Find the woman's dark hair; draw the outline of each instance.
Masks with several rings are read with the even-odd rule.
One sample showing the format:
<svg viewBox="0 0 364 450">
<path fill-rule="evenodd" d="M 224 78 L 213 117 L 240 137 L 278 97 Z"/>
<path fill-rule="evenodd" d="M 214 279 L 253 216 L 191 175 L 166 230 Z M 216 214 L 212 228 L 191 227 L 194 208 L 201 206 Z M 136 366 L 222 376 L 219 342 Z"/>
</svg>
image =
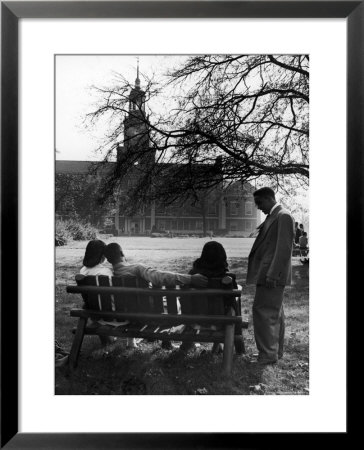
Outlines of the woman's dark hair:
<svg viewBox="0 0 364 450">
<path fill-rule="evenodd" d="M 93 267 L 102 262 L 104 258 L 104 250 L 106 246 L 106 245 L 103 241 L 99 240 L 91 240 L 87 245 L 83 261 L 83 265 L 87 267 Z"/>
<path fill-rule="evenodd" d="M 213 241 L 208 241 L 204 246 L 202 250 L 201 256 L 195 261 L 193 266 L 195 270 L 202 269 L 219 272 L 221 271 L 222 273 L 226 272 L 228 268 L 227 257 L 224 247 L 219 242 Z"/>
</svg>

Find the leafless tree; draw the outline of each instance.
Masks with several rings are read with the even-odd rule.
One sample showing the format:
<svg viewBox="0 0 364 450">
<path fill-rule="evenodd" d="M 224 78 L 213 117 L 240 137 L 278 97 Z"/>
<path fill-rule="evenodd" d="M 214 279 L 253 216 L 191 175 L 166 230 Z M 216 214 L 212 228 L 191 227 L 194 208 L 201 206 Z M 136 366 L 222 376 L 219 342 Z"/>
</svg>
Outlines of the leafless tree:
<svg viewBox="0 0 364 450">
<path fill-rule="evenodd" d="M 143 79 L 144 100 L 137 105 L 133 113 L 137 122 L 144 124 L 132 138 L 123 135 L 124 127 L 123 119 L 130 113 L 129 94 L 133 86 L 120 75 L 113 86 L 95 88 L 100 95 L 100 102 L 87 117 L 89 124 L 96 124 L 100 120 L 108 124 L 106 137 L 99 149 L 107 162 L 114 155 L 119 144 L 124 138 L 124 149 L 119 155 L 112 174 L 103 185 L 102 194 L 104 199 L 117 189 L 122 190 L 129 206 L 135 208 L 150 200 L 159 200 L 168 203 L 178 199 L 182 201 L 192 196 L 197 201 L 203 193 L 222 182 L 226 185 L 238 181 L 242 183 L 259 179 L 276 187 L 293 191 L 299 186 L 307 187 L 309 174 L 309 57 L 305 55 L 202 55 L 188 58 L 182 66 L 166 74 L 166 81 L 162 83 L 152 79 Z M 149 107 L 164 91 L 173 89 L 173 103 L 169 103 L 164 111 L 154 111 Z M 133 145 L 128 145 L 128 139 L 133 139 Z"/>
</svg>

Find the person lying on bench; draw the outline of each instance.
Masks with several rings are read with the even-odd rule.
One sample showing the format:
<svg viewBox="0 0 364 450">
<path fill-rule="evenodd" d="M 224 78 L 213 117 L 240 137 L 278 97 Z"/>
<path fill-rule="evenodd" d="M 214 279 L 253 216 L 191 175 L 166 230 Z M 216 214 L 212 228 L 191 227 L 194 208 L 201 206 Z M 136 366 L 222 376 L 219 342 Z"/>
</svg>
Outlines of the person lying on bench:
<svg viewBox="0 0 364 450">
<path fill-rule="evenodd" d="M 111 263 L 113 267 L 114 276 L 135 276 L 140 277 L 158 287 L 163 286 L 188 285 L 194 287 L 207 287 L 208 283 L 208 279 L 203 275 L 197 273 L 192 275 L 188 275 L 154 269 L 142 264 L 128 264 L 125 259 L 125 256 L 119 244 L 115 243 L 111 243 L 105 247 L 104 254 L 109 263 Z"/>
<path fill-rule="evenodd" d="M 104 254 L 109 263 L 113 265 L 114 276 L 137 276 L 159 287 L 164 286 L 187 285 L 198 287 L 207 287 L 208 279 L 204 276 L 200 274 L 190 275 L 186 275 L 172 272 L 160 271 L 146 266 L 142 264 L 128 264 L 125 259 L 125 256 L 119 244 L 115 243 L 111 243 L 104 249 Z M 167 341 L 162 341 L 162 348 L 169 350 L 172 349 L 172 344 Z M 128 341 L 128 346 L 136 347 L 136 342 L 134 338 L 130 341 Z"/>
</svg>

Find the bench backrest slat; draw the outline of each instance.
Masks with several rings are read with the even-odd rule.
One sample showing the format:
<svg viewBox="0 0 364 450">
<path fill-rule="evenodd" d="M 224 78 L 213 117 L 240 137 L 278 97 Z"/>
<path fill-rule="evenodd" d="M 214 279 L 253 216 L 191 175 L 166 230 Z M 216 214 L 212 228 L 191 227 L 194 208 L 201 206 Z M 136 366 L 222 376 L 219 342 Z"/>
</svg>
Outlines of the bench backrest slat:
<svg viewBox="0 0 364 450">
<path fill-rule="evenodd" d="M 151 297 L 138 294 L 137 295 L 137 302 L 138 312 L 151 312 L 153 299 Z M 147 289 L 145 288 L 149 288 L 149 283 L 145 280 L 141 278 L 138 277 L 135 279 L 136 283 L 136 287 Z"/>
<path fill-rule="evenodd" d="M 153 293 L 154 289 L 142 278 L 129 276 L 121 277 L 113 277 L 110 279 L 106 276 L 84 276 L 77 275 L 76 279 L 78 286 L 99 286 L 105 287 L 109 286 L 129 288 L 150 289 L 150 296 L 139 292 L 127 292 L 110 294 L 108 293 L 97 294 L 90 292 L 82 295 L 85 301 L 85 308 L 98 311 L 110 311 L 114 310 L 120 313 L 159 313 L 197 315 L 224 315 L 227 302 L 236 300 L 233 294 L 230 300 L 228 296 L 212 294 L 208 295 L 204 294 L 204 289 L 199 289 L 199 296 L 185 294 L 180 298 L 181 292 L 188 292 L 188 288 L 184 288 L 178 289 L 174 286 L 165 286 L 169 290 L 169 294 L 164 296 L 163 293 Z M 221 278 L 209 278 L 208 289 L 217 289 L 221 290 L 224 286 L 221 281 Z M 176 291 L 171 294 L 170 290 Z"/>
<path fill-rule="evenodd" d="M 179 300 L 181 308 L 181 314 L 193 314 L 193 301 L 194 301 L 193 297 L 189 296 L 184 296 L 179 299 Z M 186 290 L 184 289 L 182 288 L 182 290 Z"/>
<path fill-rule="evenodd" d="M 82 294 L 82 297 L 85 303 L 85 305 L 86 309 L 99 310 L 100 310 L 99 301 L 99 295 L 97 294 Z M 94 276 L 83 276 L 77 275 L 76 277 L 76 281 L 79 286 L 97 286 L 97 278 Z"/>
<path fill-rule="evenodd" d="M 126 298 L 124 294 L 114 294 L 114 298 L 115 310 L 118 312 L 127 312 L 127 305 Z M 118 287 L 124 287 L 123 278 L 121 277 L 112 277 L 112 285 Z"/>
<path fill-rule="evenodd" d="M 168 314 L 178 314 L 177 295 L 167 295 L 166 298 L 166 306 Z M 174 286 L 166 286 L 167 289 L 172 288 L 172 289 L 176 287 Z"/>
<path fill-rule="evenodd" d="M 104 311 L 112 311 L 112 295 L 108 294 L 101 294 L 100 297 L 101 305 L 101 309 Z M 99 277 L 98 275 L 99 286 L 110 286 L 110 279 L 109 277 L 104 275 L 100 275 Z"/>
<path fill-rule="evenodd" d="M 207 296 L 208 310 L 208 314 L 215 315 L 222 315 L 225 313 L 224 308 L 224 298 L 220 297 Z M 208 287 L 210 288 L 221 289 L 223 286 L 220 278 L 210 278 L 209 281 Z"/>
<path fill-rule="evenodd" d="M 163 296 L 159 294 L 153 294 L 153 289 L 151 289 L 151 293 L 154 295 L 151 295 L 150 300 L 150 308 L 149 312 L 159 314 L 164 312 L 164 307 Z"/>
</svg>

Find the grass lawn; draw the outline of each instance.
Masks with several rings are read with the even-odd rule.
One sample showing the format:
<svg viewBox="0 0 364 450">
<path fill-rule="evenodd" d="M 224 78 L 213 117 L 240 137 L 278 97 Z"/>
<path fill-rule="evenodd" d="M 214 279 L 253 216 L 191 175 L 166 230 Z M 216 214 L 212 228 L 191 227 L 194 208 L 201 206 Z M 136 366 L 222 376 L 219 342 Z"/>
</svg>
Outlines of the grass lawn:
<svg viewBox="0 0 364 450">
<path fill-rule="evenodd" d="M 250 326 L 244 333 L 247 355 L 234 357 L 232 378 L 228 379 L 221 374 L 222 355 L 213 355 L 210 351 L 212 344 L 201 344 L 196 350 L 184 355 L 178 351 L 179 342 L 174 343 L 175 349 L 170 351 L 161 349 L 160 342 L 149 343 L 141 342 L 137 349 L 128 349 L 124 339 L 119 339 L 111 346 L 102 349 L 96 336 L 85 336 L 77 369 L 71 376 L 68 367 L 56 368 L 55 393 L 61 395 L 108 395 L 125 394 L 176 395 L 180 394 L 237 395 L 306 395 L 309 391 L 309 270 L 308 265 L 302 265 L 297 258 L 293 258 L 293 285 L 285 289 L 286 339 L 285 356 L 276 365 L 259 368 L 250 363 L 250 356 L 256 352 L 252 323 L 251 310 L 255 286 L 244 286 L 242 301 L 243 314 L 249 316 Z M 140 237 L 136 238 L 114 238 L 104 239 L 106 243 L 119 241 L 130 263 L 140 262 L 165 270 L 187 273 L 194 259 L 198 257 L 207 238 L 177 239 Z M 65 288 L 66 284 L 74 283 L 74 275 L 79 271 L 87 242 L 73 242 L 66 246 L 56 248 L 56 270 L 55 337 L 62 347 L 69 350 L 73 339 L 71 329 L 77 325 L 77 319 L 69 318 L 69 309 L 81 306 L 81 295 L 66 294 Z M 254 239 L 234 238 L 217 238 L 225 247 L 228 257 L 230 270 L 236 273 L 238 284 L 244 284 L 247 267 L 247 257 Z"/>
</svg>

